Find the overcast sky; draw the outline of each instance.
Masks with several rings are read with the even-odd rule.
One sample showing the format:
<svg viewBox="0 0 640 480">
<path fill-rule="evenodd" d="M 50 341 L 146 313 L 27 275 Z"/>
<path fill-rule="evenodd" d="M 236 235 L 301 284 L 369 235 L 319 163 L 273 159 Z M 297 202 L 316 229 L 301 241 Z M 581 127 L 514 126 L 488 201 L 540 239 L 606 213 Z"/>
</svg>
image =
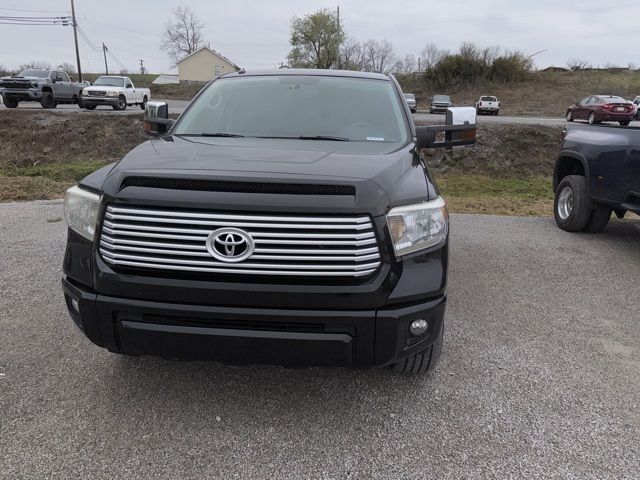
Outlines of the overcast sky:
<svg viewBox="0 0 640 480">
<path fill-rule="evenodd" d="M 532 54 L 540 50 L 548 50 L 535 57 L 537 67 L 553 65 L 564 66 L 568 57 L 579 57 L 596 65 L 615 64 L 623 66 L 633 63 L 640 66 L 640 51 L 637 47 L 640 34 L 640 0 L 348 0 L 344 1 L 256 0 L 217 1 L 213 0 L 75 0 L 78 22 L 90 41 L 97 45 L 106 44 L 117 58 L 132 72 L 138 70 L 138 60 L 143 58 L 149 72 L 171 72 L 170 61 L 159 49 L 159 38 L 163 23 L 170 18 L 172 9 L 179 5 L 188 6 L 197 13 L 205 25 L 204 39 L 216 50 L 244 68 L 273 68 L 286 59 L 291 16 L 304 14 L 324 7 L 335 8 L 339 2 L 344 27 L 349 35 L 359 40 L 386 38 L 393 43 L 398 55 L 419 54 L 426 43 L 435 43 L 444 48 L 454 50 L 464 41 L 471 41 L 481 46 L 499 46 Z M 45 60 L 54 65 L 64 62 L 75 63 L 72 28 L 60 26 L 21 26 L 0 24 L 0 64 L 12 68 L 32 60 Z M 70 10 L 70 0 L 0 0 L 0 16 L 27 16 L 64 14 Z M 101 50 L 96 52 L 81 38 L 81 62 L 85 72 L 102 72 L 104 68 Z M 48 11 L 44 12 L 24 12 L 17 9 Z"/>
</svg>

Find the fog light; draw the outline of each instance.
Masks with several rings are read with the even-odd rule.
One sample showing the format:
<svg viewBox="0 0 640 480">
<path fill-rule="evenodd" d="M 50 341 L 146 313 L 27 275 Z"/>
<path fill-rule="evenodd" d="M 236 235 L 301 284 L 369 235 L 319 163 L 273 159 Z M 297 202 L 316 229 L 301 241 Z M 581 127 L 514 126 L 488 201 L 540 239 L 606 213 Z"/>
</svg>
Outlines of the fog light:
<svg viewBox="0 0 640 480">
<path fill-rule="evenodd" d="M 411 322 L 409 329 L 411 334 L 416 336 L 424 334 L 428 329 L 428 323 L 426 320 L 422 319 L 418 319 Z"/>
<path fill-rule="evenodd" d="M 78 314 L 79 312 L 79 303 L 77 299 L 72 299 L 71 302 L 72 307 Z"/>
</svg>

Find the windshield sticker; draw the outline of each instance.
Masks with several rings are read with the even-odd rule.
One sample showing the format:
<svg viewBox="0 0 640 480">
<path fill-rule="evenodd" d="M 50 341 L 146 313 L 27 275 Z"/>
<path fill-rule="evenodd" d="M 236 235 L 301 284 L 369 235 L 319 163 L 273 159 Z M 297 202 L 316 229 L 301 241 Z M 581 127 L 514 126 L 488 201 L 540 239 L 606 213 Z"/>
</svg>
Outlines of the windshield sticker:
<svg viewBox="0 0 640 480">
<path fill-rule="evenodd" d="M 373 141 L 384 142 L 384 138 L 382 137 L 366 137 L 366 140 L 369 141 Z"/>
</svg>

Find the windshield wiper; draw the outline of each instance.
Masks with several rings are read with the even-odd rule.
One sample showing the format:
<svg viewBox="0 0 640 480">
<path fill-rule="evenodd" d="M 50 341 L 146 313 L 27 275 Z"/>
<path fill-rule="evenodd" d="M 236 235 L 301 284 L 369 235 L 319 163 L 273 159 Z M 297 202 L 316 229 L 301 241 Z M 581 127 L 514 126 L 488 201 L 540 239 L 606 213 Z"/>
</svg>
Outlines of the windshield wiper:
<svg viewBox="0 0 640 480">
<path fill-rule="evenodd" d="M 245 137 L 244 135 L 231 133 L 223 133 L 219 132 L 213 133 L 204 132 L 200 135 L 207 137 L 223 137 L 236 138 Z"/>
<path fill-rule="evenodd" d="M 275 139 L 288 139 L 311 140 L 318 140 L 339 141 L 350 141 L 350 139 L 345 137 L 331 136 L 320 135 L 314 136 L 301 135 L 299 136 L 259 136 L 254 138 Z"/>
</svg>

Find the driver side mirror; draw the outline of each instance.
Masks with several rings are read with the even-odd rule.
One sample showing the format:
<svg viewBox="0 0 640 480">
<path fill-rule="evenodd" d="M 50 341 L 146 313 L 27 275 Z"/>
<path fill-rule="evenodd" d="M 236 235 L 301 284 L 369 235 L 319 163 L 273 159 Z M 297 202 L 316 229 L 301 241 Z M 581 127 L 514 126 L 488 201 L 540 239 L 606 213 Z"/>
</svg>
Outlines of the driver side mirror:
<svg viewBox="0 0 640 480">
<path fill-rule="evenodd" d="M 146 103 L 143 127 L 146 134 L 155 137 L 166 134 L 174 124 L 174 120 L 168 118 L 168 105 L 166 102 L 154 101 L 150 101 Z"/>
</svg>

